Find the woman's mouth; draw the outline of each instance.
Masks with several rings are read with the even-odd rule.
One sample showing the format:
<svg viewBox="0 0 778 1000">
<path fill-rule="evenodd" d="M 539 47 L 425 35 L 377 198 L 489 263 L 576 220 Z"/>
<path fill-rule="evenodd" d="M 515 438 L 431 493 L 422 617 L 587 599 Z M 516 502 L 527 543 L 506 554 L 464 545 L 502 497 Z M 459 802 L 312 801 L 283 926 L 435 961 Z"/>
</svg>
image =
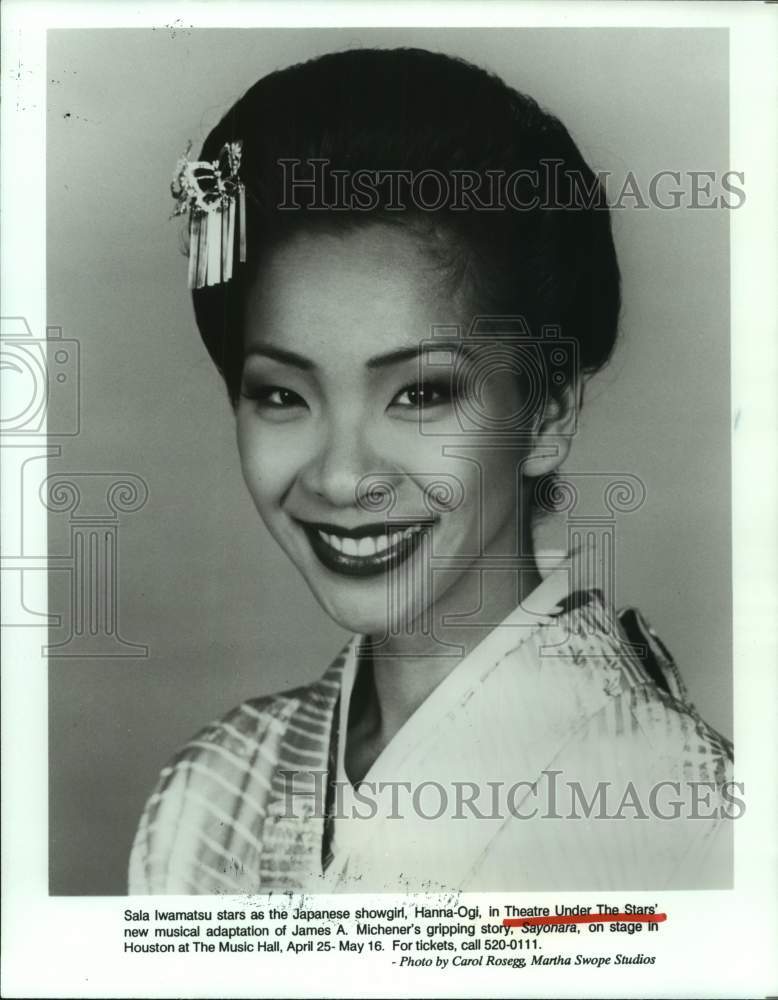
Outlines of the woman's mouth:
<svg viewBox="0 0 778 1000">
<path fill-rule="evenodd" d="M 376 575 L 396 567 L 410 557 L 417 549 L 423 536 L 432 527 L 433 521 L 421 521 L 403 525 L 393 524 L 374 525 L 354 530 L 343 529 L 333 525 L 300 521 L 318 560 L 330 571 L 344 575 L 360 577 Z"/>
</svg>

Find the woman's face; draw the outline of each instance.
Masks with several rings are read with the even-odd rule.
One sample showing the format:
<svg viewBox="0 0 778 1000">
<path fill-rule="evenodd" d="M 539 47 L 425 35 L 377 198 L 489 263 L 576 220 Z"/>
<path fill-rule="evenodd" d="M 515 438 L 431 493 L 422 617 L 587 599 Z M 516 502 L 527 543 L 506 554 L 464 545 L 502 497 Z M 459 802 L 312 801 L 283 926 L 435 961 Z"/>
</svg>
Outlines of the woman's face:
<svg viewBox="0 0 778 1000">
<path fill-rule="evenodd" d="M 271 253 L 251 289 L 246 303 L 245 360 L 237 417 L 238 440 L 244 478 L 264 523 L 306 580 L 324 610 L 345 629 L 377 636 L 408 626 L 446 594 L 446 606 L 464 614 L 478 610 L 464 580 L 478 570 L 479 557 L 517 553 L 518 470 L 523 450 L 464 432 L 451 382 L 456 368 L 461 393 L 469 393 L 467 371 L 480 362 L 456 350 L 455 331 L 434 338 L 440 349 L 421 349 L 436 327 L 468 321 L 461 301 L 443 293 L 436 269 L 405 230 L 372 224 L 340 235 L 318 234 L 296 237 Z M 478 413 L 503 422 L 520 408 L 515 377 L 497 370 L 478 384 Z M 456 607 L 457 590 L 469 593 L 466 606 Z"/>
</svg>

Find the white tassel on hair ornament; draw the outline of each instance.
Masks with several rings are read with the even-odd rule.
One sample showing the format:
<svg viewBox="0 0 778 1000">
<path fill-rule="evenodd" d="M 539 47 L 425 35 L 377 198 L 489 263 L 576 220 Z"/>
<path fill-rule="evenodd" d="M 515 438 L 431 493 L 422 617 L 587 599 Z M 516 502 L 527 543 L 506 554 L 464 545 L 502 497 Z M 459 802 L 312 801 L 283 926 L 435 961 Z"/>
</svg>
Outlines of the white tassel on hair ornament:
<svg viewBox="0 0 778 1000">
<path fill-rule="evenodd" d="M 189 213 L 189 259 L 188 284 L 190 289 L 214 285 L 231 280 L 233 272 L 233 258 L 237 231 L 240 262 L 246 262 L 246 230 L 245 187 L 238 175 L 242 151 L 242 141 L 223 144 L 218 161 L 189 161 L 190 143 L 184 156 L 178 161 L 170 191 L 177 203 L 173 217 Z"/>
</svg>

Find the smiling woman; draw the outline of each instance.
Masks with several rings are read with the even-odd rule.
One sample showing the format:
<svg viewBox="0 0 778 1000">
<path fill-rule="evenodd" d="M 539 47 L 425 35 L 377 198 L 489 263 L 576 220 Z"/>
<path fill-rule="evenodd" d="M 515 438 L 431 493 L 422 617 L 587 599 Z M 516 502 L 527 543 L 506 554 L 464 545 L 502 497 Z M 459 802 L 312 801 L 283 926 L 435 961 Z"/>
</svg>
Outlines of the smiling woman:
<svg viewBox="0 0 778 1000">
<path fill-rule="evenodd" d="M 483 581 L 474 572 L 434 574 L 432 593 L 424 592 L 425 575 L 404 563 L 428 559 L 427 548 L 467 567 L 477 554 L 517 552 L 515 470 L 529 459 L 526 436 L 516 432 L 508 450 L 480 448 L 476 460 L 452 457 L 443 445 L 464 441 L 457 419 L 463 392 L 474 393 L 479 357 L 463 356 L 457 342 L 438 338 L 433 358 L 448 350 L 450 364 L 433 366 L 419 352 L 427 332 L 442 324 L 455 325 L 468 311 L 463 296 L 446 297 L 423 250 L 402 227 L 367 223 L 345 234 L 298 235 L 273 253 L 248 293 L 246 305 L 246 357 L 237 412 L 239 446 L 245 478 L 263 520 L 305 578 L 323 608 L 347 630 L 376 636 L 403 622 L 415 622 L 430 603 L 442 623 L 443 611 L 458 613 L 478 603 L 479 592 L 491 621 L 500 621 L 515 605 L 516 593 L 501 582 L 483 594 Z M 519 410 L 519 380 L 506 370 L 494 372 L 482 385 L 481 408 L 486 419 L 508 417 Z M 387 602 L 387 574 L 402 571 L 410 582 L 402 604 Z M 434 505 L 428 486 L 454 481 L 458 503 Z M 370 510 L 380 503 L 387 476 L 392 480 L 390 518 Z M 538 581 L 529 562 L 521 581 L 527 593 Z M 493 498 L 485 520 L 480 491 Z M 534 448 L 539 449 L 544 435 L 537 433 Z M 475 641 L 477 628 L 464 633 Z M 530 542 L 527 520 L 524 550 Z M 397 641 L 384 642 L 385 653 Z"/>
<path fill-rule="evenodd" d="M 191 213 L 190 279 L 200 332 L 226 383 L 235 414 L 243 475 L 260 516 L 331 619 L 356 635 L 318 683 L 244 704 L 197 735 L 163 772 L 139 826 L 131 860 L 130 891 L 161 893 L 320 890 L 674 888 L 726 885 L 730 877 L 731 747 L 695 714 L 670 655 L 635 611 L 618 617 L 582 569 L 602 555 L 575 550 L 555 565 L 533 545 L 535 519 L 574 437 L 584 378 L 605 365 L 616 339 L 620 279 L 607 210 L 596 179 L 561 123 L 495 77 L 463 61 L 418 49 L 338 52 L 264 77 L 239 101 L 207 138 L 199 165 L 183 169 L 178 203 Z M 493 203 L 463 196 L 487 178 Z M 703 807 L 699 782 L 711 785 Z"/>
</svg>

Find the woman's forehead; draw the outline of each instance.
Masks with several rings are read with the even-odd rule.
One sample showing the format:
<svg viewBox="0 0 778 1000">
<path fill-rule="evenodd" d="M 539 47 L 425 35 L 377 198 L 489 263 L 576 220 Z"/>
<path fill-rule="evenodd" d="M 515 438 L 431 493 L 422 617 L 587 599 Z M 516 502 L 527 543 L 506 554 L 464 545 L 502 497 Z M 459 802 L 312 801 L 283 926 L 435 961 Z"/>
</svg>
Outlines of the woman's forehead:
<svg viewBox="0 0 778 1000">
<path fill-rule="evenodd" d="M 319 232 L 296 234 L 268 254 L 247 294 L 245 344 L 247 350 L 262 342 L 314 357 L 333 353 L 357 362 L 428 339 L 434 326 L 459 322 L 462 306 L 445 293 L 439 270 L 420 245 L 418 239 L 401 227 L 370 224 L 339 233 Z"/>
</svg>

